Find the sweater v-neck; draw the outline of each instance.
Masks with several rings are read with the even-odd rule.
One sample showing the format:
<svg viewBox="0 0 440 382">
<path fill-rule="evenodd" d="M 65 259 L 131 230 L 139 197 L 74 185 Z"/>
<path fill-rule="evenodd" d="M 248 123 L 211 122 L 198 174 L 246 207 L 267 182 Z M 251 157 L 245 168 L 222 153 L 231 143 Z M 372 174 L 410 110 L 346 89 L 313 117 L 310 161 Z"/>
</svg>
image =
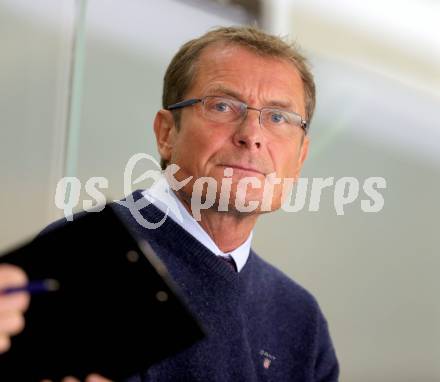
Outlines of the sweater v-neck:
<svg viewBox="0 0 440 382">
<path fill-rule="evenodd" d="M 240 280 L 242 281 L 246 280 L 248 274 L 255 255 L 251 249 L 249 256 L 245 265 L 240 272 L 235 272 L 221 259 L 170 218 L 166 217 L 162 225 L 154 229 L 149 229 L 137 224 L 133 225 L 136 229 L 135 235 L 149 241 L 154 250 L 155 243 L 167 247 L 174 256 L 179 256 L 182 260 L 193 263 L 195 262 L 202 266 L 206 267 L 212 271 L 212 273 L 222 278 L 229 283 L 231 288 L 237 288 Z M 151 202 L 149 205 L 140 210 L 141 216 L 149 222 L 153 223 L 161 221 L 164 217 L 165 213 L 158 208 Z M 138 190 L 132 194 L 134 202 L 143 197 L 142 192 Z M 130 214 L 129 209 L 117 207 L 118 212 L 125 215 Z M 133 217 L 127 217 L 133 219 Z"/>
</svg>

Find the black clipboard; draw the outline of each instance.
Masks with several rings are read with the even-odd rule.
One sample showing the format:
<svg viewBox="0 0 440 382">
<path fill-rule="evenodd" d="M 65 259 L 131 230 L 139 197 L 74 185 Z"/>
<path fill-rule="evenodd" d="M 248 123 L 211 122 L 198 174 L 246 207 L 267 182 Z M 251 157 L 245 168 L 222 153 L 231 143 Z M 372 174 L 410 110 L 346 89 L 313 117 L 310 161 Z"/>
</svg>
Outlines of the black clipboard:
<svg viewBox="0 0 440 382">
<path fill-rule="evenodd" d="M 100 212 L 89 213 L 66 224 L 1 257 L 0 262 L 14 264 L 23 268 L 30 279 L 54 279 L 59 281 L 60 287 L 58 291 L 32 296 L 30 305 L 25 315 L 26 325 L 23 332 L 12 338 L 12 347 L 7 353 L 0 355 L 0 381 L 39 381 L 45 378 L 55 381 L 67 375 L 72 375 L 82 379 L 91 372 L 96 372 L 117 382 L 136 373 L 144 371 L 151 365 L 188 347 L 204 337 L 204 331 L 179 296 L 179 292 L 164 266 L 147 242 L 137 242 L 110 205 Z"/>
</svg>

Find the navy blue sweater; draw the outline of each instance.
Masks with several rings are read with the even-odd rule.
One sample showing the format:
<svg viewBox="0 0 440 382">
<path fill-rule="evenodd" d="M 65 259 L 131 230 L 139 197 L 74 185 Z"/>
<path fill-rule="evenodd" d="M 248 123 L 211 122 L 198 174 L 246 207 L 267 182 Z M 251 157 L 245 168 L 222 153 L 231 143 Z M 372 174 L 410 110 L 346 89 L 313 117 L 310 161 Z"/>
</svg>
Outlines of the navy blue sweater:
<svg viewBox="0 0 440 382">
<path fill-rule="evenodd" d="M 161 259 L 180 288 L 190 308 L 200 320 L 208 332 L 207 338 L 175 356 L 165 360 L 129 379 L 129 382 L 163 381 L 296 381 L 300 382 L 315 381 L 338 381 L 338 364 L 325 320 L 314 297 L 302 287 L 265 261 L 252 251 L 242 271 L 237 273 L 172 220 L 168 217 L 161 227 L 150 231 L 138 224 L 125 207 L 118 207 L 121 216 L 136 236 L 148 240 Z M 150 222 L 156 222 L 162 219 L 163 213 L 152 204 L 142 210 L 142 216 Z M 135 199 L 140 198 L 140 192 L 134 192 Z"/>
<path fill-rule="evenodd" d="M 169 381 L 199 381 L 203 382 L 246 381 L 308 382 L 315 381 L 338 381 L 338 364 L 329 334 L 326 321 L 314 297 L 302 287 L 262 259 L 252 250 L 245 266 L 239 273 L 234 272 L 226 263 L 211 252 L 169 217 L 158 229 L 147 229 L 138 224 L 126 207 L 117 205 L 115 209 L 136 237 L 147 240 L 167 267 L 169 272 L 181 289 L 182 294 L 191 310 L 202 323 L 208 334 L 206 338 L 186 350 L 130 377 L 126 382 Z M 159 222 L 165 215 L 151 203 L 140 212 L 148 222 Z M 135 200 L 143 196 L 137 190 L 133 195 Z"/>
</svg>

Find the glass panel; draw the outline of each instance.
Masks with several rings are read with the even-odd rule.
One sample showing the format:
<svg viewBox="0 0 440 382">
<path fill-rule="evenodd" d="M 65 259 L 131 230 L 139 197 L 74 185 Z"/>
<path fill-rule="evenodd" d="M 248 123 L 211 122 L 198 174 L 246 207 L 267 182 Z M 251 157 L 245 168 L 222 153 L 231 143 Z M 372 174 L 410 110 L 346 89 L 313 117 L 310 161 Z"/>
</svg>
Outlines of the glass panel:
<svg viewBox="0 0 440 382">
<path fill-rule="evenodd" d="M 69 71 L 75 6 L 74 1 L 42 0 L 35 2 L 20 0 L 1 0 L 0 5 L 0 45 L 2 50 L 0 64 L 0 162 L 1 188 L 0 209 L 2 216 L 0 235 L 0 252 L 33 235 L 60 213 L 54 207 L 53 198 L 56 184 L 63 172 L 65 132 L 69 87 Z"/>
</svg>

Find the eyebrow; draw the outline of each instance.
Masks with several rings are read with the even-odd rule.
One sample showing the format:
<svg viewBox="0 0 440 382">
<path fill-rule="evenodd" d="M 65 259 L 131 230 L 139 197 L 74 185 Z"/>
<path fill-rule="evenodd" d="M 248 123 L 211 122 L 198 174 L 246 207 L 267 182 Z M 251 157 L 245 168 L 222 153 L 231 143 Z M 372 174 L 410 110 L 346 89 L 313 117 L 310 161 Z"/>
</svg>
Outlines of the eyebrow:
<svg viewBox="0 0 440 382">
<path fill-rule="evenodd" d="M 219 85 L 209 91 L 210 95 L 218 95 L 216 94 L 230 96 L 240 101 L 245 103 L 240 95 L 240 94 L 233 90 L 228 88 L 221 85 Z M 289 102 L 278 100 L 271 100 L 266 104 L 262 107 L 278 107 L 284 109 L 295 109 L 295 107 Z"/>
</svg>

